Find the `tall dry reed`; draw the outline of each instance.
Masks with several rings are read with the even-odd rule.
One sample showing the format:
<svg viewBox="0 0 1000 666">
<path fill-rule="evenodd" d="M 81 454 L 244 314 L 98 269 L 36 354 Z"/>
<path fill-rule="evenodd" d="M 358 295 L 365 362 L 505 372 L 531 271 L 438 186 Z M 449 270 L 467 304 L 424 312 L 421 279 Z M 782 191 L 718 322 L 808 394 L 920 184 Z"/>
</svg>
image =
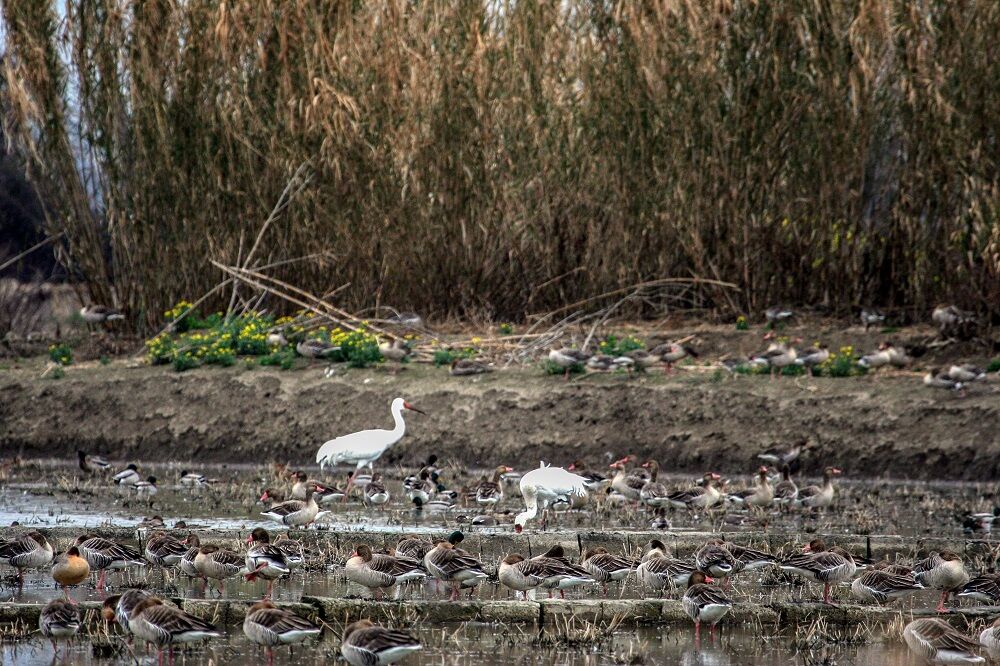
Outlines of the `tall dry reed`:
<svg viewBox="0 0 1000 666">
<path fill-rule="evenodd" d="M 824 304 L 841 312 L 861 303 L 922 310 L 941 299 L 997 314 L 1000 307 L 1000 58 L 1000 3 L 945 0 L 830 0 L 609 2 L 580 0 L 561 2 L 250 0 L 69 0 L 65 18 L 55 14 L 62 1 L 8 0 L 2 6 L 8 36 L 3 103 L 11 134 L 48 202 L 50 231 L 65 231 L 64 259 L 102 300 L 114 293 L 140 320 L 151 321 L 178 297 L 199 295 L 222 278 L 208 260 L 237 264 L 292 173 L 307 161 L 315 178 L 266 237 L 261 263 L 330 250 L 330 261 L 289 264 L 275 276 L 319 293 L 349 281 L 340 298 L 353 309 L 385 302 L 432 313 L 515 318 L 650 278 L 696 276 L 737 282 L 737 295 L 706 287 L 689 295 L 695 305 L 754 311 L 770 303 Z"/>
</svg>

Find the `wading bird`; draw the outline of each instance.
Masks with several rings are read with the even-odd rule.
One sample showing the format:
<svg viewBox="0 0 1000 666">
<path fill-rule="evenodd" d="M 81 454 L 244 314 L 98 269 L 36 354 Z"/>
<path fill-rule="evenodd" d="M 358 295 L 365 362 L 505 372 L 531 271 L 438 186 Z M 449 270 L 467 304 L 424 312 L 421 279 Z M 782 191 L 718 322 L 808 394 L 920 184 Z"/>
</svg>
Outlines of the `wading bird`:
<svg viewBox="0 0 1000 666">
<path fill-rule="evenodd" d="M 519 486 L 527 509 L 515 517 L 515 531 L 520 533 L 527 521 L 536 517 L 539 509 L 543 512 L 542 524 L 544 529 L 548 509 L 558 502 L 572 505 L 575 500 L 579 504 L 588 497 L 587 479 L 562 468 L 548 466 L 543 462 L 540 467 L 527 473 L 522 477 Z"/>
</svg>

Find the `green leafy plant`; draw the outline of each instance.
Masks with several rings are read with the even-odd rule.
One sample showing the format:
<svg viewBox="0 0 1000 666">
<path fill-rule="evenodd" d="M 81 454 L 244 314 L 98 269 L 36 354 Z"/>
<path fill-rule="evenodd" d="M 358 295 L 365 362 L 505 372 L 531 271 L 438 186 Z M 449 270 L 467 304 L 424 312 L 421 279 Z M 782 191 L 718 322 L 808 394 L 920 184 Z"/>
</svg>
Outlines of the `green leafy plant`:
<svg viewBox="0 0 1000 666">
<path fill-rule="evenodd" d="M 434 365 L 437 367 L 449 365 L 455 360 L 465 358 L 474 358 L 479 354 L 478 350 L 469 346 L 468 348 L 455 350 L 456 349 L 446 348 L 439 349 L 434 352 L 433 359 Z"/>
<path fill-rule="evenodd" d="M 512 324 L 508 323 L 501 323 L 499 326 L 499 332 L 503 335 L 510 335 L 514 332 L 514 328 Z"/>
<path fill-rule="evenodd" d="M 278 366 L 283 370 L 288 370 L 293 367 L 296 359 L 295 351 L 289 347 L 285 347 L 260 358 L 259 364 L 263 366 Z"/>
<path fill-rule="evenodd" d="M 548 375 L 564 375 L 567 370 L 549 359 L 545 359 L 543 363 L 543 368 Z M 577 363 L 569 366 L 569 374 L 576 374 L 585 372 L 585 367 L 583 363 Z"/>
<path fill-rule="evenodd" d="M 750 329 L 749 323 L 746 317 L 741 315 L 737 318 L 735 326 L 736 330 L 741 331 L 746 331 Z"/>
<path fill-rule="evenodd" d="M 73 363 L 72 349 L 67 344 L 63 343 L 60 343 L 49 346 L 49 356 L 51 360 L 61 366 L 67 366 Z"/>
<path fill-rule="evenodd" d="M 1000 372 L 1000 358 L 996 358 L 991 360 L 986 369 L 988 373 Z"/>
<path fill-rule="evenodd" d="M 103 366 L 109 365 L 111 362 L 110 358 L 106 355 L 102 355 L 99 360 L 99 363 Z"/>
<path fill-rule="evenodd" d="M 620 338 L 614 335 L 608 335 L 598 345 L 601 353 L 611 356 L 620 356 L 632 351 L 643 349 L 644 345 L 639 339 L 631 335 L 627 335 Z"/>
<path fill-rule="evenodd" d="M 53 368 L 46 376 L 50 379 L 55 380 L 62 379 L 65 375 L 65 372 L 62 366 Z"/>
</svg>

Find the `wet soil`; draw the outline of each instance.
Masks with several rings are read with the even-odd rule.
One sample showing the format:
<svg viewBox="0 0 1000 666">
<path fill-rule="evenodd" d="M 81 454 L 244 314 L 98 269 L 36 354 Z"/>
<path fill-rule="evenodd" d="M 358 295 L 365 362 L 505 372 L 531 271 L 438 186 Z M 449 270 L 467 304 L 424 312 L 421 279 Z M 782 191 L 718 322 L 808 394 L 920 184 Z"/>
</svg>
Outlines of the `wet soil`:
<svg viewBox="0 0 1000 666">
<path fill-rule="evenodd" d="M 582 457 L 596 464 L 629 452 L 655 459 L 672 472 L 700 472 L 709 468 L 725 473 L 748 470 L 760 450 L 803 440 L 809 447 L 801 460 L 804 474 L 834 463 L 852 477 L 989 480 L 1000 476 L 1000 395 L 995 374 L 962 397 L 922 386 L 920 370 L 927 365 L 959 359 L 983 363 L 992 352 L 972 343 L 933 350 L 908 371 L 847 378 L 733 376 L 712 363 L 721 356 L 745 354 L 761 347 L 761 331 L 735 332 L 731 328 L 701 327 L 670 332 L 670 338 L 693 334 L 703 357 L 669 376 L 658 372 L 631 378 L 624 374 L 581 376 L 568 381 L 544 374 L 538 365 L 515 367 L 472 378 L 457 378 L 429 364 L 411 363 L 395 374 L 387 367 L 364 370 L 338 369 L 334 377 L 325 377 L 325 364 L 305 364 L 288 372 L 239 362 L 231 368 L 208 367 L 181 373 L 122 357 L 107 364 L 84 362 L 67 368 L 64 378 L 42 377 L 48 359 L 5 360 L 0 367 L 0 456 L 71 457 L 79 447 L 118 460 L 221 462 L 288 462 L 297 466 L 313 462 L 316 450 L 326 439 L 364 428 L 390 427 L 389 402 L 402 395 L 429 413 L 408 415 L 408 435 L 382 461 L 412 463 L 432 454 L 479 468 L 503 462 L 524 470 L 542 460 L 565 464 Z M 825 339 L 834 350 L 845 343 L 869 350 L 881 339 L 930 339 L 933 331 L 920 329 L 888 335 L 863 330 L 804 327 L 783 332 L 806 340 Z"/>
</svg>

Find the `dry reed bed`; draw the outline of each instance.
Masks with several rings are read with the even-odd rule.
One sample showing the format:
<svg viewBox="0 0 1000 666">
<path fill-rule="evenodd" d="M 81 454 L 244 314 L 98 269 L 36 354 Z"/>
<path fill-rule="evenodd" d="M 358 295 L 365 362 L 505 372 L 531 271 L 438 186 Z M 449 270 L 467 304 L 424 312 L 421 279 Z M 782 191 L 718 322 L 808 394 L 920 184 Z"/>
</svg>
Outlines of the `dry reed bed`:
<svg viewBox="0 0 1000 666">
<path fill-rule="evenodd" d="M 3 3 L 7 40 L 0 91 L 7 128 L 49 206 L 49 232 L 64 232 L 57 254 L 87 282 L 96 301 L 125 305 L 141 325 L 152 326 L 176 299 L 205 293 L 223 278 L 210 262 L 241 266 L 260 226 L 292 174 L 305 164 L 313 178 L 274 226 L 255 261 L 266 263 L 310 257 L 275 269 L 274 276 L 318 295 L 347 284 L 338 302 L 349 311 L 390 302 L 432 314 L 514 319 L 654 278 L 695 276 L 739 284 L 738 292 L 708 283 L 661 289 L 630 305 L 639 313 L 680 305 L 747 311 L 775 302 L 824 303 L 842 311 L 861 302 L 923 309 L 941 298 L 996 315 L 1000 297 L 1000 137 L 1000 60 L 989 55 L 1000 38 L 1000 4 L 987 2 L 875 0 L 847 3 L 672 0 L 660 3 L 403 2 L 90 0 L 64 3 L 24 1 Z M 213 297 L 220 308 L 230 296 L 221 291 Z"/>
</svg>

